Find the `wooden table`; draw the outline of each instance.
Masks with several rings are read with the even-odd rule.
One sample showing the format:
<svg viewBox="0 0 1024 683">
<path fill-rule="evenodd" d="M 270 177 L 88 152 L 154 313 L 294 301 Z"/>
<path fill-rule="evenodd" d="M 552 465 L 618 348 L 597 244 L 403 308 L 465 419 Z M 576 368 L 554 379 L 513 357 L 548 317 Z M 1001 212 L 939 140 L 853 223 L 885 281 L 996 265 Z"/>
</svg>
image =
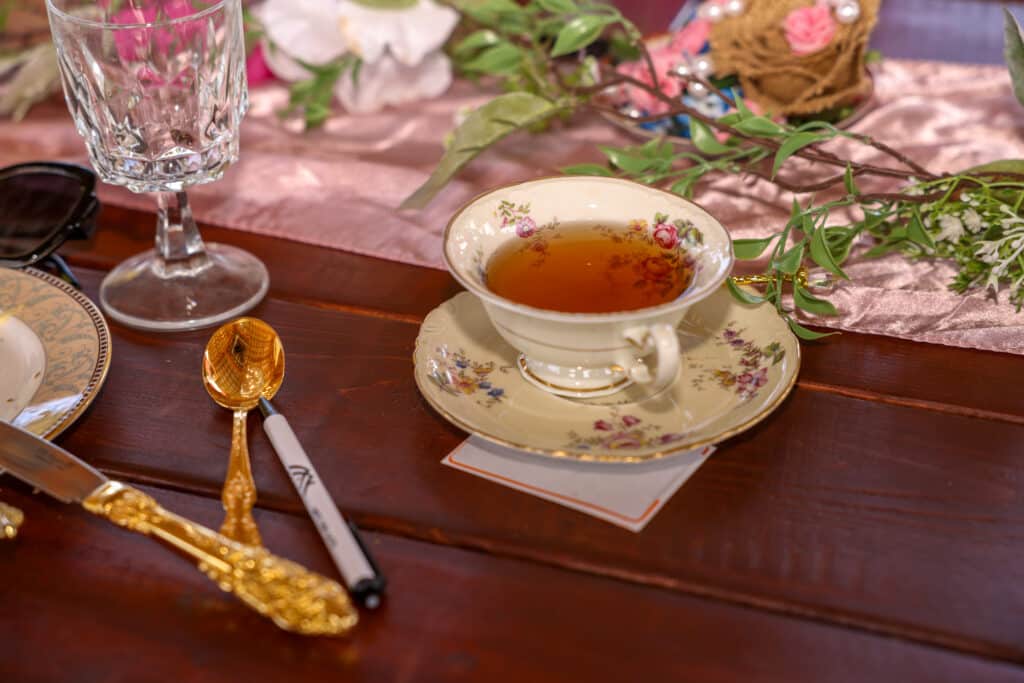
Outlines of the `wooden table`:
<svg viewBox="0 0 1024 683">
<path fill-rule="evenodd" d="M 722 446 L 640 535 L 439 465 L 465 435 L 435 414 L 419 396 L 412 375 L 411 350 L 422 316 L 458 290 L 446 273 L 210 227 L 205 238 L 240 245 L 262 258 L 271 272 L 271 294 L 255 312 L 282 333 L 289 372 L 275 403 L 289 418 L 343 511 L 359 522 L 391 582 L 385 607 L 363 615 L 358 631 L 347 640 L 308 639 L 284 633 L 218 590 L 186 562 L 145 540 L 2 478 L 0 497 L 25 509 L 28 521 L 15 542 L 0 542 L 0 682 L 297 681 L 985 681 L 1024 680 L 1024 366 L 1021 358 L 850 333 L 806 347 L 798 386 L 773 417 Z M 222 516 L 219 493 L 228 457 L 231 415 L 211 402 L 200 383 L 199 362 L 209 331 L 156 337 L 113 325 L 113 364 L 102 394 L 85 416 L 60 439 L 60 444 L 112 475 L 141 485 L 169 508 L 216 528 Z M 260 496 L 256 515 L 268 548 L 332 576 L 334 567 L 254 418 L 248 436 Z M 152 241 L 153 216 L 107 207 L 93 245 L 67 250 L 88 294 L 95 296 L 103 272 Z"/>
</svg>

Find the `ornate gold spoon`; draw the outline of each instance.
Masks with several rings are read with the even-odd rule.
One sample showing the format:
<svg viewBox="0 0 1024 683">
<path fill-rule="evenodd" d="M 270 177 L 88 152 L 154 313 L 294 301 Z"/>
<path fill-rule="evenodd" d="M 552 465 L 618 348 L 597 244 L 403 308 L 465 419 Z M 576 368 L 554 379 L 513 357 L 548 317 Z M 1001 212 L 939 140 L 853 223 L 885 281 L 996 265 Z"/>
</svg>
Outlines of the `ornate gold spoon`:
<svg viewBox="0 0 1024 683">
<path fill-rule="evenodd" d="M 257 496 L 252 475 L 246 439 L 247 412 L 256 407 L 261 397 L 271 400 L 281 386 L 285 368 L 283 351 L 278 335 L 269 325 L 255 318 L 243 317 L 226 324 L 216 330 L 206 346 L 203 359 L 203 381 L 208 392 L 217 404 L 234 411 L 231 452 L 222 497 L 225 514 L 221 534 L 247 545 L 261 545 L 260 533 L 251 512 Z"/>
</svg>

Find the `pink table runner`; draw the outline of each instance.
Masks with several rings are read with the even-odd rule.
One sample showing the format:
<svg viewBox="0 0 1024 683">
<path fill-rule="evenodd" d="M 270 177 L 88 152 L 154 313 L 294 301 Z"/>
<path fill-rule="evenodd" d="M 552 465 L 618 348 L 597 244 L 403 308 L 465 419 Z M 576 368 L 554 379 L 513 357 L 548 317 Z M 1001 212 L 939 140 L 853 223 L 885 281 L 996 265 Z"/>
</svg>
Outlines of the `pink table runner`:
<svg viewBox="0 0 1024 683">
<path fill-rule="evenodd" d="M 599 160 L 596 144 L 627 144 L 631 138 L 594 117 L 541 137 L 515 136 L 474 162 L 423 211 L 396 211 L 395 206 L 425 179 L 441 154 L 441 141 L 458 110 L 488 99 L 467 84 L 459 84 L 442 99 L 370 116 L 334 115 L 321 130 L 303 133 L 275 116 L 288 97 L 283 87 L 271 86 L 252 91 L 252 108 L 243 126 L 242 160 L 218 182 L 191 191 L 196 216 L 203 222 L 424 266 L 440 267 L 440 236 L 449 217 L 464 201 L 494 186 L 554 173 L 564 164 Z M 998 158 L 1024 157 L 1024 109 L 1013 98 L 1005 68 L 890 60 L 877 73 L 874 109 L 854 127 L 887 141 L 933 170 L 955 170 Z M 878 260 L 855 259 L 845 267 L 853 282 L 840 284 L 831 296 L 842 315 L 813 322 L 837 328 L 975 348 L 1024 354 L 1024 315 L 980 292 L 963 298 L 945 289 L 954 271 L 948 263 L 908 262 L 897 255 Z M 737 178 L 725 178 L 701 189 L 696 199 L 738 236 L 766 234 L 786 220 L 790 198 L 766 183 L 748 184 Z M 0 163 L 47 158 L 85 160 L 84 147 L 60 104 L 47 104 L 20 123 L 0 122 Z M 106 203 L 150 209 L 151 199 L 105 185 L 99 194 Z M 857 158 L 867 161 L 885 161 L 869 153 Z"/>
</svg>

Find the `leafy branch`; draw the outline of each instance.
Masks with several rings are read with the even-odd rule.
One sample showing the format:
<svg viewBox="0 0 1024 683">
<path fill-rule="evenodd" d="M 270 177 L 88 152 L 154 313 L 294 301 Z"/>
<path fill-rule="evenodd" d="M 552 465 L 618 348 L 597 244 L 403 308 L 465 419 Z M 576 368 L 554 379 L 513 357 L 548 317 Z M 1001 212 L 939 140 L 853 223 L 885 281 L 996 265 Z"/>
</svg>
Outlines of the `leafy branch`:
<svg viewBox="0 0 1024 683">
<path fill-rule="evenodd" d="M 699 182 L 714 174 L 744 175 L 807 198 L 803 203 L 794 198 L 789 219 L 776 233 L 764 238 L 734 240 L 738 259 L 766 259 L 765 271 L 752 278 L 733 278 L 729 284 L 734 296 L 748 303 L 770 302 L 800 338 L 811 340 L 826 336 L 801 326 L 793 315 L 798 309 L 814 316 L 837 315 L 834 304 L 813 294 L 806 268 L 817 265 L 835 279 L 848 279 L 842 267 L 863 235 L 871 235 L 876 242 L 867 257 L 898 251 L 909 257 L 954 258 L 961 270 L 951 287 L 960 293 L 979 286 L 996 290 L 1006 284 L 1018 310 L 1024 302 L 1024 220 L 1018 216 L 1024 200 L 1024 162 L 1008 161 L 956 173 L 935 173 L 882 141 L 817 120 L 791 125 L 754 112 L 741 98 L 730 96 L 710 80 L 690 76 L 732 110 L 718 119 L 665 94 L 659 84 L 673 74 L 657 73 L 638 30 L 613 7 L 588 0 L 533 0 L 521 5 L 511 0 L 462 0 L 455 3 L 478 27 L 450 50 L 461 72 L 473 78 L 492 77 L 507 91 L 471 114 L 455 132 L 445 155 L 429 180 L 402 207 L 423 207 L 463 166 L 498 140 L 520 129 L 531 130 L 588 109 L 633 124 L 673 117 L 687 121 L 694 150 L 678 149 L 665 138 L 627 147 L 601 147 L 605 164 L 580 164 L 563 169 L 565 173 L 627 178 L 691 198 Z M 638 54 L 648 70 L 644 80 L 620 72 L 587 52 L 602 35 L 618 50 Z M 610 96 L 624 87 L 642 91 L 662 103 L 658 114 L 637 117 L 610 105 Z M 1007 56 L 1019 97 L 1024 101 L 1024 43 L 1016 23 L 1007 13 Z M 841 139 L 885 156 L 886 166 L 842 157 L 829 149 L 829 143 Z M 867 178 L 898 184 L 894 192 L 862 191 Z M 742 279 L 764 285 L 758 294 L 738 285 Z M 823 191 L 832 199 L 816 201 Z"/>
</svg>

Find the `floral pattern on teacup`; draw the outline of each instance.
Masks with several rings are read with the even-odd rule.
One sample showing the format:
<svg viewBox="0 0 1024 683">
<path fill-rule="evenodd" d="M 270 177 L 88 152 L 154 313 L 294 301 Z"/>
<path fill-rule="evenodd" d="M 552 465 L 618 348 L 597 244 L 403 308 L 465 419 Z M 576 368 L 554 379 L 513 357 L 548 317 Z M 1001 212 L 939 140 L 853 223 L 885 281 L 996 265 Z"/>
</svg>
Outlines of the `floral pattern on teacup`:
<svg viewBox="0 0 1024 683">
<path fill-rule="evenodd" d="M 736 365 L 724 368 L 708 369 L 694 377 L 691 384 L 699 390 L 703 389 L 705 380 L 709 380 L 728 391 L 734 391 L 742 401 L 754 398 L 768 381 L 767 374 L 769 367 L 776 365 L 783 360 L 785 353 L 779 342 L 772 342 L 763 347 L 743 337 L 743 331 L 735 328 L 736 322 L 730 322 L 716 342 L 717 346 L 728 346 L 735 350 L 739 355 Z"/>
<path fill-rule="evenodd" d="M 580 450 L 603 449 L 608 450 L 621 450 L 638 449 L 670 444 L 685 438 L 685 434 L 667 431 L 655 424 L 645 424 L 643 420 L 633 415 L 613 413 L 608 419 L 601 419 L 594 421 L 592 429 L 594 433 L 589 435 L 583 435 L 571 430 L 568 435 L 570 440 L 565 448 Z"/>
<path fill-rule="evenodd" d="M 480 405 L 487 407 L 500 403 L 507 396 L 504 389 L 493 384 L 493 372 L 507 372 L 509 368 L 497 368 L 494 362 L 480 363 L 468 358 L 463 350 L 453 351 L 444 346 L 436 348 L 437 356 L 430 361 L 429 377 L 443 392 L 456 396 L 473 396 Z"/>
</svg>

